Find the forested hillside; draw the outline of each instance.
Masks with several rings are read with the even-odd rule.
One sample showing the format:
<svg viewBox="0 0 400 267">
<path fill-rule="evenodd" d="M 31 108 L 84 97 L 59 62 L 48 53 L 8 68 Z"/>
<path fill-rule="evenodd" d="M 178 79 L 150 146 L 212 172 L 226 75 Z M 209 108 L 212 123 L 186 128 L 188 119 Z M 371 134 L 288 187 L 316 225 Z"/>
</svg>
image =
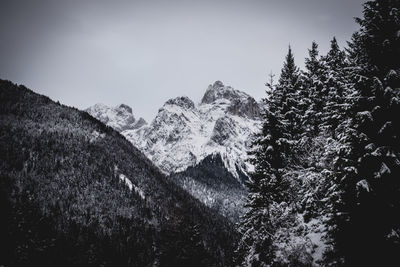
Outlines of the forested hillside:
<svg viewBox="0 0 400 267">
<path fill-rule="evenodd" d="M 236 235 L 231 224 L 168 180 L 150 161 L 119 133 L 84 112 L 55 103 L 47 97 L 39 95 L 22 86 L 18 86 L 8 81 L 0 80 L 0 202 L 3 222 L 0 231 L 0 263 L 6 266 L 105 266 L 230 266 Z"/>
<path fill-rule="evenodd" d="M 220 154 L 211 154 L 202 160 L 199 164 L 189 167 L 184 171 L 170 174 L 169 178 L 207 206 L 211 208 L 229 219 L 234 223 L 238 222 L 240 217 L 243 213 L 243 205 L 246 198 L 247 192 L 245 184 L 248 180 L 247 176 L 238 169 L 239 178 L 234 177 L 232 173 L 227 168 Z"/>
<path fill-rule="evenodd" d="M 361 27 L 353 36 L 346 50 L 341 49 L 334 37 L 327 55 L 319 56 L 318 46 L 314 41 L 309 51 L 309 56 L 305 62 L 305 70 L 301 70 L 296 66 L 294 56 L 290 47 L 278 81 L 274 84 L 272 76 L 268 85 L 262 132 L 258 136 L 250 153 L 255 170 L 251 175 L 252 181 L 249 185 L 248 210 L 243 218 L 239 229 L 242 236 L 237 252 L 237 264 L 247 266 L 306 266 L 315 265 L 338 266 L 398 266 L 400 259 L 400 89 L 400 2 L 391 0 L 368 1 L 364 4 L 363 17 L 356 20 Z"/>
</svg>

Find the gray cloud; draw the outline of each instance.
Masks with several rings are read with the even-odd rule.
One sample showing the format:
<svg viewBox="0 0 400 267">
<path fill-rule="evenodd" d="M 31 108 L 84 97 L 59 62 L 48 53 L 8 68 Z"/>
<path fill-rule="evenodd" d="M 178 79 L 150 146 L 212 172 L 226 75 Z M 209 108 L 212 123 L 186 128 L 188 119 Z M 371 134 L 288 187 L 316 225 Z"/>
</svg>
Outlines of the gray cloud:
<svg viewBox="0 0 400 267">
<path fill-rule="evenodd" d="M 151 119 L 163 103 L 169 98 L 185 94 L 195 101 L 199 101 L 208 84 L 216 80 L 221 80 L 258 98 L 264 97 L 266 76 L 271 70 L 278 75 L 289 43 L 293 46 L 297 63 L 302 66 L 309 47 L 313 39 L 318 42 L 323 53 L 327 50 L 331 38 L 335 35 L 343 46 L 357 28 L 353 16 L 360 16 L 362 0 L 299 0 L 240 1 L 236 0 L 207 1 L 107 1 L 103 0 L 69 1 L 38 0 L 34 1 L 7 0 L 2 2 L 0 13 L 0 77 L 25 84 L 35 90 L 63 103 L 81 108 L 85 108 L 97 102 L 113 105 L 123 102 L 132 106 L 135 114 Z"/>
</svg>

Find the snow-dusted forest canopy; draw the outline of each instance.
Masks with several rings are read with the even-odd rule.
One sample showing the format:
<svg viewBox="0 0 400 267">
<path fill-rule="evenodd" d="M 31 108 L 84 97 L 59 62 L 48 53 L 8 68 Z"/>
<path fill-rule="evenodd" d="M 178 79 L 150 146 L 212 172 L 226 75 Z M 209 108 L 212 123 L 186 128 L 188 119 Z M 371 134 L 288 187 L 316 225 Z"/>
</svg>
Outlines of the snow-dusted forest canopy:
<svg viewBox="0 0 400 267">
<path fill-rule="evenodd" d="M 264 115 L 262 132 L 258 136 L 251 152 L 255 170 L 251 175 L 252 181 L 249 185 L 248 210 L 243 218 L 239 229 L 241 237 L 237 251 L 238 264 L 249 266 L 289 265 L 294 266 L 326 265 L 331 266 L 391 266 L 400 264 L 400 138 L 400 1 L 378 0 L 365 3 L 362 18 L 357 19 L 360 28 L 348 43 L 346 50 L 340 48 L 334 37 L 331 42 L 330 51 L 325 55 L 319 56 L 317 43 L 312 43 L 303 71 L 296 67 L 290 46 L 279 79 L 276 83 L 270 82 Z"/>
<path fill-rule="evenodd" d="M 0 80 L 0 204 L 3 224 L 0 228 L 0 266 L 399 266 L 400 259 L 400 2 L 396 0 L 375 0 L 364 3 L 362 17 L 355 19 L 359 27 L 345 47 L 340 47 L 335 37 L 330 40 L 329 50 L 321 56 L 317 42 L 311 42 L 303 70 L 290 45 L 280 74 L 267 77 L 265 98 L 260 103 L 247 94 L 217 81 L 208 87 L 200 103 L 196 104 L 186 96 L 168 100 L 151 123 L 133 117 L 132 108 L 123 104 L 113 108 L 98 104 L 82 111 L 61 104 L 10 81 Z"/>
</svg>

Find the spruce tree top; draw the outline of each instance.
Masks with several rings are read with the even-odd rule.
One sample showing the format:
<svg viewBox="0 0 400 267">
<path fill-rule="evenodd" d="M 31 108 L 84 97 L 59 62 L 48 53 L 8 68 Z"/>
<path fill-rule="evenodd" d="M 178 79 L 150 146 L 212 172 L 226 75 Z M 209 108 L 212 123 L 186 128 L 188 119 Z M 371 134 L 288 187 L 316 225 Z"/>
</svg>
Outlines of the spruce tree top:
<svg viewBox="0 0 400 267">
<path fill-rule="evenodd" d="M 307 70 L 310 75 L 311 76 L 315 75 L 320 67 L 320 62 L 318 58 L 319 54 L 318 48 L 318 44 L 314 41 L 312 43 L 311 49 L 308 50 L 309 56 L 309 58 L 306 58 L 305 61 L 305 66 Z"/>
<path fill-rule="evenodd" d="M 339 46 L 335 37 L 334 36 L 332 40 L 331 41 L 330 49 L 325 58 L 325 60 L 330 69 L 337 71 L 341 70 L 344 67 L 345 63 L 345 54 L 344 52 L 340 50 Z"/>
<path fill-rule="evenodd" d="M 290 45 L 289 46 L 288 53 L 286 56 L 283 68 L 282 69 L 279 81 L 280 86 L 281 85 L 290 85 L 294 86 L 297 81 L 299 75 L 299 71 L 296 65 L 295 66 L 294 58 Z"/>
</svg>

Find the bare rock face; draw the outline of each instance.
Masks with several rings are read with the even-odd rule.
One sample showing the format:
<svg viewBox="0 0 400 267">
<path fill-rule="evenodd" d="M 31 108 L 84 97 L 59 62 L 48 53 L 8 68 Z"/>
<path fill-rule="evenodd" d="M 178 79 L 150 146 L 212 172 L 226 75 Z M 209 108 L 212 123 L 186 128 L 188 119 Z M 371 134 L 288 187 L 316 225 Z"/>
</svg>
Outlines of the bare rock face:
<svg viewBox="0 0 400 267">
<path fill-rule="evenodd" d="M 133 117 L 132 108 L 129 106 L 125 104 L 120 104 L 117 108 L 116 106 L 117 112 L 118 113 L 122 115 L 124 113 L 132 114 L 132 118 Z"/>
<path fill-rule="evenodd" d="M 209 85 L 202 99 L 201 104 L 211 104 L 216 102 L 219 100 L 223 100 L 230 101 L 230 105 L 227 111 L 234 115 L 245 116 L 252 119 L 257 119 L 260 115 L 260 108 L 258 104 L 253 97 L 243 92 L 236 90 L 229 86 L 225 86 L 221 81 L 216 81 L 213 85 Z"/>
<path fill-rule="evenodd" d="M 248 97 L 247 99 L 237 100 L 233 100 L 231 105 L 228 109 L 229 112 L 234 115 L 245 116 L 246 116 L 251 119 L 259 119 L 261 113 L 260 108 L 258 104 L 253 97 Z"/>
<path fill-rule="evenodd" d="M 196 108 L 195 107 L 195 105 L 193 101 L 187 97 L 185 96 L 181 96 L 183 97 L 179 97 L 172 99 L 168 100 L 165 104 L 168 105 L 175 105 L 183 108 L 190 109 Z"/>
<path fill-rule="evenodd" d="M 236 128 L 235 121 L 231 118 L 227 116 L 220 118 L 216 120 L 212 134 L 210 139 L 217 144 L 221 145 L 225 145 L 227 140 L 231 138 L 236 138 L 234 137 L 238 134 L 235 132 L 235 126 Z"/>
<path fill-rule="evenodd" d="M 142 127 L 143 126 L 147 125 L 147 123 L 143 118 L 139 118 L 139 120 L 137 120 L 134 124 L 133 129 L 138 129 Z"/>
</svg>

